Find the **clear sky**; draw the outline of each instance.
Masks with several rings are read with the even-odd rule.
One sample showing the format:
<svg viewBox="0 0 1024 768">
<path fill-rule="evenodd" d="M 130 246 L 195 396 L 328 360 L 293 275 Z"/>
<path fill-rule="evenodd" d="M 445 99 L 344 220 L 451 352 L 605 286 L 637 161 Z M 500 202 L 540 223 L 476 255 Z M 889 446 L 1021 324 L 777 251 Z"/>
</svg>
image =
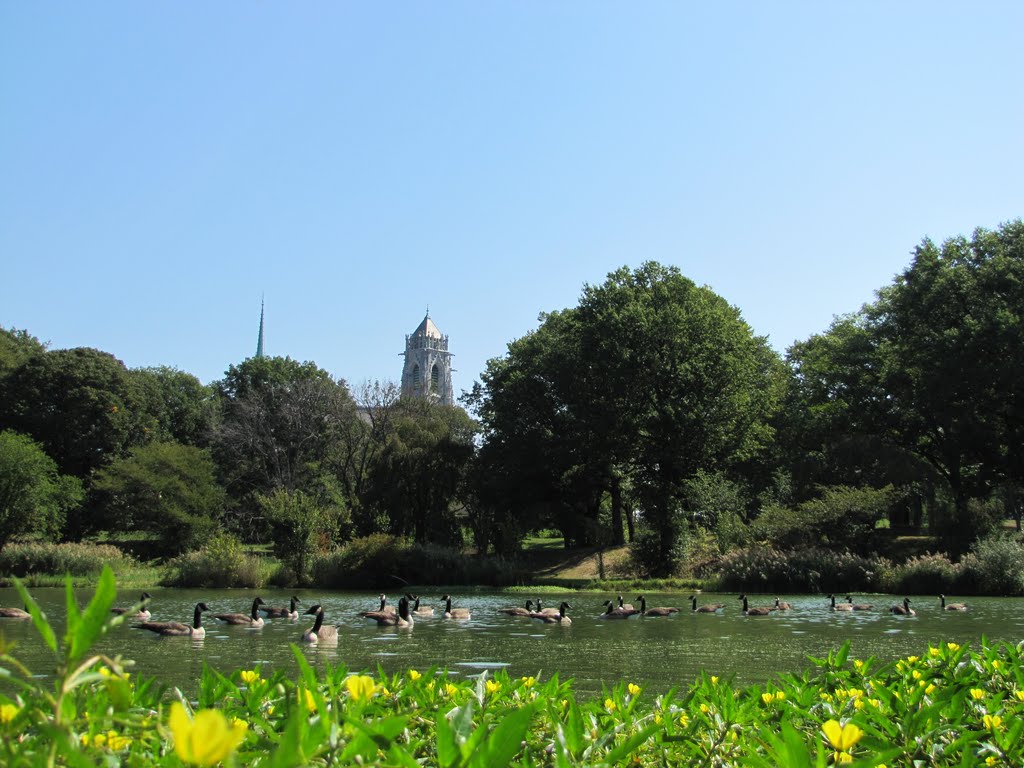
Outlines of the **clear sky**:
<svg viewBox="0 0 1024 768">
<path fill-rule="evenodd" d="M 599 283 L 616 267 L 660 260 L 725 297 L 780 352 L 862 305 L 909 263 L 911 249 L 926 236 L 938 241 L 1024 215 L 1024 2 L 405 2 L 8 2 L 0 2 L 0 326 L 26 329 L 55 348 L 89 346 L 113 353 L 131 367 L 170 364 L 209 382 L 255 351 L 261 295 L 266 295 L 266 352 L 314 362 L 351 384 L 400 377 L 404 336 L 419 324 L 427 307 L 455 353 L 456 391 L 466 389 L 509 342 L 536 327 L 538 313 L 576 305 L 584 283 Z"/>
</svg>

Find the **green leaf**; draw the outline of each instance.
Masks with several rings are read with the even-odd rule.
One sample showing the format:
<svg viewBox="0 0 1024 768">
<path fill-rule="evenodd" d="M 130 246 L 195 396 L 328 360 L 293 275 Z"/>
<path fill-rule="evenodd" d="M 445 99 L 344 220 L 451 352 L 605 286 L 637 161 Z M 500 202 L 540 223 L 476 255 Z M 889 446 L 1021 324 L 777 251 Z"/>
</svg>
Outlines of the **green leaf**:
<svg viewBox="0 0 1024 768">
<path fill-rule="evenodd" d="M 446 716 L 438 711 L 436 723 L 436 746 L 438 765 L 444 768 L 461 765 L 462 761 L 461 751 L 457 745 L 454 732 Z"/>
<path fill-rule="evenodd" d="M 488 734 L 486 738 L 473 754 L 469 764 L 477 768 L 505 768 L 520 751 L 522 743 L 536 710 L 536 705 L 524 705 L 503 718 L 496 728 Z"/>
<path fill-rule="evenodd" d="M 655 733 L 662 730 L 662 726 L 652 723 L 609 752 L 604 759 L 606 763 L 615 764 L 622 762 L 635 750 Z"/>
<path fill-rule="evenodd" d="M 116 599 L 116 586 L 115 577 L 109 565 L 104 565 L 95 593 L 76 624 L 75 630 L 71 632 L 69 623 L 69 645 L 67 652 L 68 665 L 72 666 L 87 653 L 95 641 L 106 631 L 108 624 L 112 619 L 111 609 Z M 68 589 L 70 595 L 70 578 Z"/>
<path fill-rule="evenodd" d="M 57 642 L 55 634 L 45 615 L 19 579 L 14 578 L 14 585 L 19 595 L 31 616 L 35 628 L 52 652 L 57 653 Z"/>
</svg>

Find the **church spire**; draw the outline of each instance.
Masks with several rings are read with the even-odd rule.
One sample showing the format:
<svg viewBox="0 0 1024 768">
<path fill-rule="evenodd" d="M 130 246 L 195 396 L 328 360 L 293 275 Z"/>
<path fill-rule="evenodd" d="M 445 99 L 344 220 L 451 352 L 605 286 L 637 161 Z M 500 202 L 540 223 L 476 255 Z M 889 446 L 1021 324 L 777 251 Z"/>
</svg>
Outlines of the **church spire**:
<svg viewBox="0 0 1024 768">
<path fill-rule="evenodd" d="M 255 358 L 262 358 L 264 355 L 264 301 L 261 295 L 261 310 L 259 328 L 257 347 Z"/>
</svg>

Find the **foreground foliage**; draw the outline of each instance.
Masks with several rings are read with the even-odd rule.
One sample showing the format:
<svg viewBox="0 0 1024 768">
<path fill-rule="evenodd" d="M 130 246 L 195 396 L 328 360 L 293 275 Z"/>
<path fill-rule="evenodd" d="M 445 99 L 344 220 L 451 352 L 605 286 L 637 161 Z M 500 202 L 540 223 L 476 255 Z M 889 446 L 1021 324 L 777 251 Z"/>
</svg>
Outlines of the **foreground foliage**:
<svg viewBox="0 0 1024 768">
<path fill-rule="evenodd" d="M 104 572 L 93 600 L 81 611 L 67 588 L 68 630 L 61 643 L 27 591 L 18 585 L 38 631 L 55 656 L 58 672 L 49 682 L 36 678 L 13 658 L 8 647 L 0 648 L 0 661 L 8 695 L 0 694 L 0 764 L 11 766 L 60 765 L 266 765 L 506 766 L 635 765 L 805 766 L 1020 765 L 1024 757 L 1024 677 L 1020 646 L 983 644 L 977 651 L 948 642 L 888 665 L 848 658 L 848 646 L 817 660 L 801 676 L 783 675 L 766 685 L 740 689 L 707 674 L 688 686 L 657 696 L 626 680 L 594 700 L 577 699 L 569 682 L 494 674 L 467 681 L 451 679 L 435 670 L 368 675 L 328 666 L 319 676 L 296 648 L 297 677 L 258 668 L 224 673 L 205 668 L 195 702 L 148 679 L 133 679 L 125 660 L 90 654 L 92 642 L 124 621 L 108 612 L 116 594 L 110 570 Z"/>
</svg>

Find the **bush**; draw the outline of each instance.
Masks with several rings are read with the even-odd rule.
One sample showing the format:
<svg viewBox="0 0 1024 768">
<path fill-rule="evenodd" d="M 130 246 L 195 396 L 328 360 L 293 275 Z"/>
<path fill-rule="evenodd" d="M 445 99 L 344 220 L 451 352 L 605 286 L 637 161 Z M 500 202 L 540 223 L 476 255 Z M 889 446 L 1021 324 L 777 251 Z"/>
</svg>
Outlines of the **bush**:
<svg viewBox="0 0 1024 768">
<path fill-rule="evenodd" d="M 382 584 L 453 585 L 473 585 L 504 586 L 525 582 L 527 575 L 515 562 L 499 558 L 470 558 L 459 550 L 433 545 L 409 544 L 398 538 L 382 534 L 374 534 L 350 542 L 328 554 L 315 558 L 312 566 L 313 582 L 322 587 L 344 589 L 380 588 Z"/>
<path fill-rule="evenodd" d="M 937 553 L 914 557 L 904 563 L 896 566 L 886 575 L 882 585 L 885 591 L 897 594 L 936 594 L 955 591 L 960 579 L 960 567 L 952 562 L 945 554 Z"/>
<path fill-rule="evenodd" d="M 121 573 L 137 566 L 137 561 L 113 545 L 86 543 L 15 543 L 7 544 L 0 553 L 0 574 L 22 578 L 34 574 L 41 574 L 81 576 L 91 576 L 101 574 L 104 565 L 109 565 L 115 573 Z"/>
<path fill-rule="evenodd" d="M 169 562 L 170 572 L 163 582 L 166 586 L 189 587 L 219 587 L 262 588 L 269 581 L 273 567 L 261 558 L 246 554 L 239 540 L 229 533 L 221 532 L 214 535 L 207 546 L 197 551 L 184 554 Z"/>
<path fill-rule="evenodd" d="M 717 589 L 733 591 L 786 592 L 861 592 L 878 590 L 887 567 L 886 561 L 843 551 L 838 552 L 822 548 L 808 548 L 785 553 L 765 546 L 733 551 L 722 558 L 718 565 Z"/>
<path fill-rule="evenodd" d="M 960 564 L 960 579 L 959 592 L 967 594 L 1018 595 L 1024 593 L 1024 549 L 1019 540 L 1006 536 L 995 535 L 979 540 L 975 545 L 972 552 L 964 556 Z"/>
</svg>

